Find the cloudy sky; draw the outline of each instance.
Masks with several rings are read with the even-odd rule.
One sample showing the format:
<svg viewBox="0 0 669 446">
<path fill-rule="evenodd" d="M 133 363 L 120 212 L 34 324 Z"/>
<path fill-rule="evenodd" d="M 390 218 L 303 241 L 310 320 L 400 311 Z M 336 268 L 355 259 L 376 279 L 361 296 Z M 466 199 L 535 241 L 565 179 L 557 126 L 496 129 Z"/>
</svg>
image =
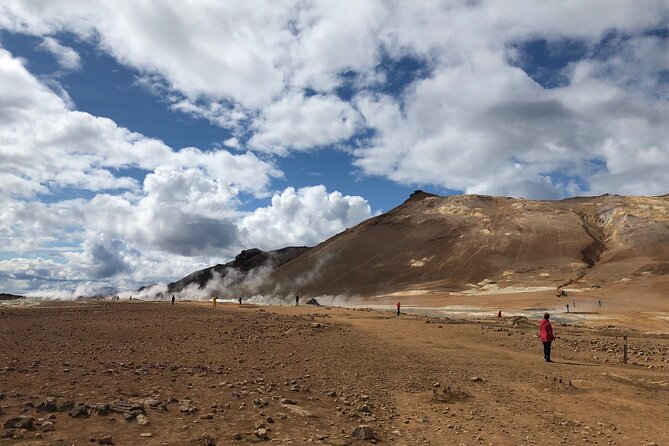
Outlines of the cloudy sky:
<svg viewBox="0 0 669 446">
<path fill-rule="evenodd" d="M 109 285 L 126 291 L 142 284 L 169 281 L 200 268 L 229 260 L 243 248 L 274 249 L 288 245 L 312 245 L 374 214 L 397 206 L 417 187 L 440 194 L 475 193 L 550 199 L 607 193 L 654 195 L 669 193 L 669 3 L 665 0 L 296 1 L 3 0 L 0 4 L 0 293 L 83 294 Z"/>
</svg>

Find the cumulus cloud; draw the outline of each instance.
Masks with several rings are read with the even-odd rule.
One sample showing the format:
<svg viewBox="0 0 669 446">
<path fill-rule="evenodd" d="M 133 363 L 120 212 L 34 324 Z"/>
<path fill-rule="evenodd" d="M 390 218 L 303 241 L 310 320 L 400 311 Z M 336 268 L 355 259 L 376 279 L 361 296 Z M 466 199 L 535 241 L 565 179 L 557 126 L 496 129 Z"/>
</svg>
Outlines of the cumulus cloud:
<svg viewBox="0 0 669 446">
<path fill-rule="evenodd" d="M 335 234 L 371 216 L 371 209 L 366 200 L 359 196 L 344 196 L 339 192 L 328 193 L 323 185 L 296 189 L 289 187 L 279 194 L 274 195 L 270 206 L 257 209 L 242 219 L 240 225 L 249 246 L 256 246 L 262 249 L 275 249 L 288 245 L 314 245 Z"/>
</svg>

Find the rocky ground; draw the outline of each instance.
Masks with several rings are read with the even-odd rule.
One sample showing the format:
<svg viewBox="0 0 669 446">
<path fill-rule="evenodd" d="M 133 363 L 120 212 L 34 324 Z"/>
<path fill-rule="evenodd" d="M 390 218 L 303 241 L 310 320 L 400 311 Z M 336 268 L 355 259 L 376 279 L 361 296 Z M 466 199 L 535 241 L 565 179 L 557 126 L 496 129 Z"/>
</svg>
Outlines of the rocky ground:
<svg viewBox="0 0 669 446">
<path fill-rule="evenodd" d="M 669 336 L 611 329 L 555 325 L 554 363 L 544 363 L 536 321 L 514 318 L 461 321 L 351 309 L 303 306 L 299 308 L 220 304 L 217 310 L 196 303 L 97 302 L 77 304 L 48 304 L 27 308 L 0 308 L 0 444 L 224 445 L 263 442 L 340 445 L 352 444 L 519 445 L 542 444 L 669 445 Z M 622 334 L 628 334 L 629 362 L 622 365 Z"/>
</svg>

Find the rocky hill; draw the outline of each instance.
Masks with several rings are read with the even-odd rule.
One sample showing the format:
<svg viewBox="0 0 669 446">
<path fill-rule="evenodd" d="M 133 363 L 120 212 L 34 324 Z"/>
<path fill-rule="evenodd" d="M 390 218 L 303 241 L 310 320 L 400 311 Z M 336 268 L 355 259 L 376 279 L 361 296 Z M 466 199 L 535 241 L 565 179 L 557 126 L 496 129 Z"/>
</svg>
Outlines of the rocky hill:
<svg viewBox="0 0 669 446">
<path fill-rule="evenodd" d="M 275 260 L 248 292 L 279 295 L 286 295 L 298 290 L 302 295 L 373 295 L 398 291 L 452 291 L 498 289 L 517 287 L 603 287 L 622 282 L 645 282 L 659 278 L 666 281 L 669 276 L 669 195 L 654 197 L 615 196 L 579 197 L 558 201 L 541 201 L 476 195 L 438 196 L 416 190 L 404 203 L 388 212 L 365 221 L 311 248 L 288 248 L 280 262 Z M 244 251 L 234 262 L 194 273 L 169 286 L 176 292 L 189 282 L 204 286 L 213 278 L 212 272 L 238 267 L 247 277 L 255 268 L 268 264 L 261 250 Z"/>
</svg>

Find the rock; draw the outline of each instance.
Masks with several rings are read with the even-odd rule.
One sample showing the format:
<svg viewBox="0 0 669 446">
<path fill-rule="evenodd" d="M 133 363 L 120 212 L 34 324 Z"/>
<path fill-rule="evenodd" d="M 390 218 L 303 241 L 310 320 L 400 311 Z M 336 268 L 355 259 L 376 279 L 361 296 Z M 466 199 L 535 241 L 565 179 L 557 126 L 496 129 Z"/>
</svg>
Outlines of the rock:
<svg viewBox="0 0 669 446">
<path fill-rule="evenodd" d="M 214 417 L 213 413 L 208 413 L 203 415 L 202 416 L 201 414 L 200 419 L 209 420 L 213 419 Z"/>
<path fill-rule="evenodd" d="M 105 434 L 98 437 L 97 441 L 99 444 L 110 445 L 114 444 L 112 440 L 112 436 L 109 434 Z"/>
<path fill-rule="evenodd" d="M 476 376 L 474 376 L 470 378 L 470 381 L 479 383 L 485 381 L 481 378 Z"/>
<path fill-rule="evenodd" d="M 93 408 L 94 411 L 100 416 L 104 416 L 110 413 L 110 408 L 109 404 L 96 404 Z"/>
<path fill-rule="evenodd" d="M 3 423 L 2 427 L 6 429 L 18 428 L 19 429 L 29 429 L 33 426 L 34 418 L 30 416 L 17 416 L 19 417 L 14 417 L 7 420 Z"/>
<path fill-rule="evenodd" d="M 266 440 L 269 439 L 267 431 L 265 428 L 258 428 L 254 433 L 258 439 Z"/>
<path fill-rule="evenodd" d="M 280 400 L 281 404 L 288 405 L 293 405 L 297 404 L 294 400 L 287 398 L 283 398 Z"/>
<path fill-rule="evenodd" d="M 243 439 L 242 435 L 240 433 L 236 433 L 232 435 L 233 440 L 240 441 Z"/>
<path fill-rule="evenodd" d="M 203 446 L 216 446 L 216 443 L 214 438 L 207 433 L 205 431 L 198 439 L 194 440 L 193 439 L 193 443 L 196 443 Z"/>
<path fill-rule="evenodd" d="M 307 305 L 320 306 L 321 306 L 319 302 L 314 298 L 312 298 L 307 301 L 306 302 Z"/>
<path fill-rule="evenodd" d="M 153 437 L 151 433 L 142 433 L 141 432 L 140 437 L 147 438 Z"/>
<path fill-rule="evenodd" d="M 23 412 L 27 412 L 33 410 L 35 407 L 33 403 L 31 402 L 27 402 L 22 406 L 21 411 Z"/>
<path fill-rule="evenodd" d="M 284 420 L 288 418 L 287 415 L 287 414 L 280 412 L 278 414 L 277 412 L 277 417 L 280 419 Z"/>
<path fill-rule="evenodd" d="M 88 417 L 90 414 L 88 407 L 81 403 L 72 408 L 68 411 L 68 415 L 73 418 Z"/>
<path fill-rule="evenodd" d="M 137 423 L 142 426 L 146 426 L 150 424 L 150 422 L 146 415 L 140 413 L 136 415 L 136 417 Z"/>
<path fill-rule="evenodd" d="M 371 412 L 370 408 L 366 405 L 363 405 L 358 408 L 358 412 L 369 414 L 371 413 Z"/>
<path fill-rule="evenodd" d="M 50 432 L 55 431 L 55 427 L 53 422 L 48 421 L 43 423 L 42 424 L 40 428 L 42 432 Z"/>
<path fill-rule="evenodd" d="M 351 434 L 351 438 L 355 439 L 368 440 L 373 440 L 375 437 L 372 427 L 368 425 L 360 425 L 353 429 Z"/>
<path fill-rule="evenodd" d="M 58 407 L 56 398 L 52 397 L 48 397 L 46 400 L 40 403 L 36 406 L 36 411 L 41 412 L 56 412 L 58 411 Z"/>
<path fill-rule="evenodd" d="M 144 408 L 142 404 L 121 400 L 119 400 L 109 404 L 109 410 L 112 412 L 121 414 L 134 411 L 137 412 L 144 412 Z"/>
</svg>

